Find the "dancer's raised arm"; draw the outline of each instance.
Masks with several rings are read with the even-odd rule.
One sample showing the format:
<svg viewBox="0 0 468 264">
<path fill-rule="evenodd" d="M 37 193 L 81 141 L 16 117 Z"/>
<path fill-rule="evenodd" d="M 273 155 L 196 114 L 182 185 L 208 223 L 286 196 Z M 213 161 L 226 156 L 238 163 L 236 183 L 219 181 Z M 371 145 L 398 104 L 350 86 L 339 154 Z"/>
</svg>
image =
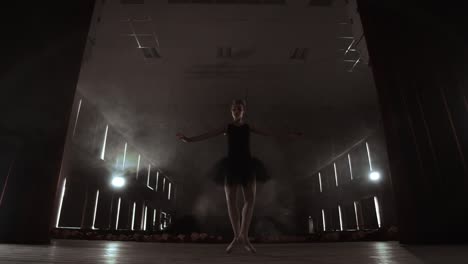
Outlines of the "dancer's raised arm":
<svg viewBox="0 0 468 264">
<path fill-rule="evenodd" d="M 256 134 L 264 136 L 273 137 L 280 137 L 278 138 L 287 137 L 298 137 L 303 136 L 303 133 L 301 132 L 290 132 L 287 134 L 282 134 L 270 132 L 267 132 L 259 129 L 252 125 L 250 125 L 250 131 Z"/>
<path fill-rule="evenodd" d="M 189 142 L 193 142 L 205 140 L 210 138 L 215 137 L 222 134 L 226 131 L 225 127 L 222 127 L 197 136 L 189 137 L 187 137 L 181 133 L 176 134 L 177 137 L 184 142 L 188 143 Z"/>
</svg>

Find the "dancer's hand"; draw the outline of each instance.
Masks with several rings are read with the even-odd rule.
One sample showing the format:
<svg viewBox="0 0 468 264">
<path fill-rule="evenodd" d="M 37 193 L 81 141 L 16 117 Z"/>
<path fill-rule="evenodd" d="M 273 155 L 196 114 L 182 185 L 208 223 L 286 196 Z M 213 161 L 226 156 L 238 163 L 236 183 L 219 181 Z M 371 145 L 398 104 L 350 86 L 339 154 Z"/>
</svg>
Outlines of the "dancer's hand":
<svg viewBox="0 0 468 264">
<path fill-rule="evenodd" d="M 177 133 L 176 136 L 181 140 L 186 143 L 192 142 L 190 141 L 192 140 L 181 133 Z"/>
</svg>

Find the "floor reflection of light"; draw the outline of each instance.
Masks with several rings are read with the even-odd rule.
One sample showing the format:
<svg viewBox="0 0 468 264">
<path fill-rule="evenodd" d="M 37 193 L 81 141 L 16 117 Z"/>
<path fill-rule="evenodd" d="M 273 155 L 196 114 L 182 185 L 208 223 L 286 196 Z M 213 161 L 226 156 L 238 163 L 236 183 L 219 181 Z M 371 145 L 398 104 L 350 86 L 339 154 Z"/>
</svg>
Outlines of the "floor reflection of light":
<svg viewBox="0 0 468 264">
<path fill-rule="evenodd" d="M 110 264 L 117 263 L 117 259 L 119 258 L 119 250 L 120 244 L 116 242 L 113 242 L 106 244 L 104 252 L 104 258 L 106 262 Z"/>
<path fill-rule="evenodd" d="M 370 258 L 375 260 L 375 263 L 382 264 L 386 264 L 395 263 L 395 260 L 392 255 L 392 251 L 390 246 L 389 243 L 385 242 L 374 242 L 376 243 L 372 243 L 372 251 L 369 257 Z"/>
</svg>

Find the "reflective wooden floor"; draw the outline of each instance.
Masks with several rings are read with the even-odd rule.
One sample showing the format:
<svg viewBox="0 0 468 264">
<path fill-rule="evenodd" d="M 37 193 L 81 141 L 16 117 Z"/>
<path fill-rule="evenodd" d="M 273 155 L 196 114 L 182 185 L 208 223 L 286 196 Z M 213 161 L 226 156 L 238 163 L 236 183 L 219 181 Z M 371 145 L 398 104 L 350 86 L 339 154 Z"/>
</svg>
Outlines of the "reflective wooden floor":
<svg viewBox="0 0 468 264">
<path fill-rule="evenodd" d="M 254 244 L 258 251 L 255 255 L 250 254 L 238 246 L 229 256 L 223 252 L 226 245 L 218 244 L 178 244 L 96 241 L 56 240 L 50 245 L 44 246 L 0 244 L 0 263 L 74 263 L 78 264 L 93 263 L 150 263 L 167 264 L 190 263 L 216 264 L 229 263 L 277 263 L 294 264 L 305 263 L 312 264 L 351 263 L 394 264 L 445 263 L 449 264 L 468 263 L 468 246 L 402 246 L 395 242 L 366 242 L 299 244 Z"/>
</svg>

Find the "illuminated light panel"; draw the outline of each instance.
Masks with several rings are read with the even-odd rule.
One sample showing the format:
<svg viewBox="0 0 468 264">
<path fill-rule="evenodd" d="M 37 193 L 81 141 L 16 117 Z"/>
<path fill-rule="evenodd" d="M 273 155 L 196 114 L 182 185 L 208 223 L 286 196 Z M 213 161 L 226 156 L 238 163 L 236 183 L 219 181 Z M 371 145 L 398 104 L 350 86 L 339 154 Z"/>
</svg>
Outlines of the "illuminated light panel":
<svg viewBox="0 0 468 264">
<path fill-rule="evenodd" d="M 351 158 L 350 154 L 348 154 L 348 160 L 349 164 L 350 174 L 351 180 L 353 180 L 353 175 L 352 171 Z"/>
<path fill-rule="evenodd" d="M 125 169 L 126 156 L 127 150 L 127 145 L 129 144 L 125 143 L 124 152 L 122 165 L 122 169 Z"/>
<path fill-rule="evenodd" d="M 116 224 L 115 229 L 118 230 L 119 221 L 120 209 L 121 202 L 121 198 L 119 196 L 118 204 L 117 213 L 116 220 Z"/>
<path fill-rule="evenodd" d="M 161 212 L 161 215 L 160 219 L 164 221 L 163 222 L 167 221 L 165 220 L 166 218 L 166 214 L 165 212 Z M 161 222 L 160 225 L 160 230 L 163 230 L 164 228 L 164 223 Z"/>
<path fill-rule="evenodd" d="M 105 156 L 106 143 L 107 139 L 108 129 L 108 125 L 106 125 L 106 128 L 103 142 L 101 155 L 100 159 L 101 157 L 101 160 L 104 160 Z"/>
<path fill-rule="evenodd" d="M 169 181 L 168 192 L 168 200 L 170 200 L 171 192 L 171 184 Z"/>
<path fill-rule="evenodd" d="M 369 166 L 370 171 L 373 171 L 372 167 L 372 163 L 370 151 L 368 143 L 366 141 L 366 147 L 368 156 Z"/>
<path fill-rule="evenodd" d="M 154 190 L 153 187 L 150 186 L 150 177 L 151 169 L 151 165 L 148 166 L 147 182 L 147 186 L 149 189 Z"/>
<path fill-rule="evenodd" d="M 345 230 L 343 228 L 342 213 L 341 207 L 339 204 L 338 209 L 339 217 L 340 229 L 341 231 Z"/>
<path fill-rule="evenodd" d="M 97 210 L 99 195 L 99 190 L 97 190 L 96 195 L 95 204 L 93 218 L 92 229 L 96 229 L 95 227 L 95 223 Z"/>
<path fill-rule="evenodd" d="M 156 184 L 155 189 L 157 193 L 158 190 L 159 176 L 159 171 L 157 171 L 156 180 Z"/>
<path fill-rule="evenodd" d="M 322 215 L 323 227 L 323 231 L 326 231 L 326 227 L 325 212 L 323 208 L 322 210 Z"/>
<path fill-rule="evenodd" d="M 134 202 L 133 205 L 132 215 L 131 228 L 132 232 L 134 229 L 135 218 L 136 208 L 136 202 Z"/>
<path fill-rule="evenodd" d="M 153 211 L 153 230 L 156 225 L 156 221 L 157 211 L 155 208 Z"/>
<path fill-rule="evenodd" d="M 335 179 L 336 186 L 338 187 L 338 177 L 337 172 L 336 163 L 332 164 L 334 165 L 334 169 Z"/>
<path fill-rule="evenodd" d="M 309 216 L 308 218 L 308 222 L 309 226 L 308 225 L 309 229 L 309 233 L 311 234 L 314 233 L 314 223 L 312 217 L 313 216 Z"/>
<path fill-rule="evenodd" d="M 358 214 L 357 202 L 354 202 L 354 207 L 356 222 L 356 229 L 359 230 L 360 228 L 360 226 Z"/>
<path fill-rule="evenodd" d="M 136 175 L 136 179 L 138 179 L 139 172 L 140 166 L 140 162 L 141 156 L 139 153 L 138 158 L 137 164 Z"/>
<path fill-rule="evenodd" d="M 322 184 L 321 173 L 320 172 L 318 173 L 319 181 L 320 192 L 322 192 Z"/>
<path fill-rule="evenodd" d="M 145 211 L 145 204 L 143 203 L 142 207 L 140 223 L 140 230 L 144 230 L 144 225 L 145 217 L 144 219 Z"/>
<path fill-rule="evenodd" d="M 74 125 L 73 134 L 72 132 L 72 137 L 74 137 L 77 125 L 77 124 L 79 117 L 80 112 L 82 103 L 82 99 L 80 99 L 79 102 L 77 113 Z"/>
<path fill-rule="evenodd" d="M 165 185 L 166 179 L 167 178 L 163 177 L 163 193 L 165 190 Z"/>
<path fill-rule="evenodd" d="M 147 206 L 145 206 L 144 208 L 144 212 L 143 216 L 144 214 L 143 225 L 143 230 L 146 231 L 147 223 Z"/>
<path fill-rule="evenodd" d="M 66 178 L 65 178 L 62 186 L 62 190 L 61 193 L 59 206 L 57 216 L 56 223 L 56 227 L 59 227 L 59 222 L 61 214 L 62 206 L 65 193 L 66 183 Z"/>
<path fill-rule="evenodd" d="M 381 221 L 380 212 L 380 208 L 379 204 L 378 199 L 375 195 L 374 197 L 374 201 L 376 213 L 378 225 L 379 229 L 381 226 Z"/>
</svg>

